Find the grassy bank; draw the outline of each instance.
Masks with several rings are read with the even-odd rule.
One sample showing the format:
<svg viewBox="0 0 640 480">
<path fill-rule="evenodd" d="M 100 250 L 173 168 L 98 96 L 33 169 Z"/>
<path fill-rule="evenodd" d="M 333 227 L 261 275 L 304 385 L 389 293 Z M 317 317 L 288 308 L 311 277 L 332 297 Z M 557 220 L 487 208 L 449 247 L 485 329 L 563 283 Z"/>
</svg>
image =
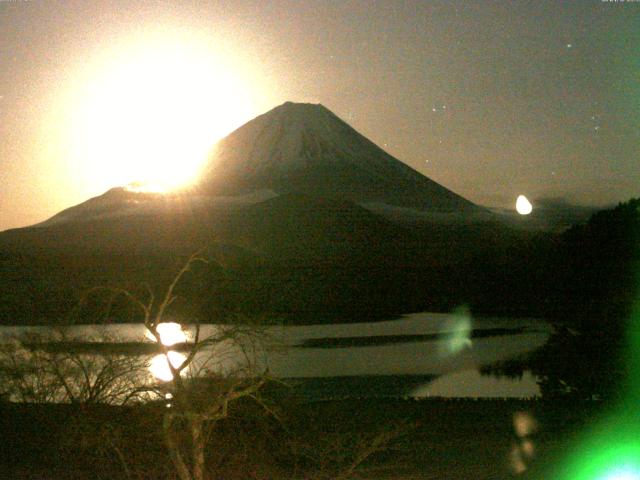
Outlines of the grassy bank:
<svg viewBox="0 0 640 480">
<path fill-rule="evenodd" d="M 526 478 L 537 478 L 551 463 L 560 460 L 567 443 L 597 417 L 600 405 L 595 403 L 558 403 L 512 400 L 351 400 L 308 403 L 287 399 L 278 403 L 278 419 L 266 415 L 254 404 L 243 402 L 213 431 L 208 448 L 207 469 L 210 477 L 227 479 L 330 478 L 349 467 L 356 456 L 380 439 L 388 439 L 357 468 L 359 478 L 386 478 L 483 479 L 512 478 L 519 470 Z M 142 406 L 122 408 L 106 407 L 82 408 L 70 405 L 31 405 L 1 404 L 0 420 L 3 437 L 0 460 L 0 470 L 6 478 L 20 479 L 151 478 L 176 478 L 162 442 L 161 428 L 164 405 Z"/>
</svg>

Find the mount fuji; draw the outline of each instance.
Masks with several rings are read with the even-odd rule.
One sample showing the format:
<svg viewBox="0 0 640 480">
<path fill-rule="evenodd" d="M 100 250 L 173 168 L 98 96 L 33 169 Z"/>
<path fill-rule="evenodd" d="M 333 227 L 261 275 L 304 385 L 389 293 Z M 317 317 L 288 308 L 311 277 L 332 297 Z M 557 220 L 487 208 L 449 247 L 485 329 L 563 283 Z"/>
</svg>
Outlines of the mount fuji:
<svg viewBox="0 0 640 480">
<path fill-rule="evenodd" d="M 318 197 L 343 198 L 360 204 L 379 203 L 411 208 L 452 212 L 470 212 L 477 209 L 473 204 L 417 172 L 393 157 L 360 134 L 322 105 L 302 104 L 287 102 L 245 124 L 218 143 L 202 176 L 201 187 L 207 191 L 221 193 L 234 193 L 267 189 L 280 193 L 312 193 Z"/>
<path fill-rule="evenodd" d="M 227 270 L 223 281 L 217 282 L 215 301 L 209 290 L 198 300 L 191 298 L 189 308 L 197 308 L 205 322 L 230 309 L 318 320 L 318 311 L 325 317 L 367 318 L 425 308 L 425 291 L 431 291 L 429 308 L 447 308 L 456 300 L 447 292 L 458 283 L 449 267 L 495 239 L 497 224 L 490 213 L 420 174 L 388 154 L 321 105 L 285 103 L 243 125 L 216 144 L 197 184 L 186 190 L 165 194 L 143 192 L 131 187 L 117 187 L 66 210 L 35 226 L 0 232 L 0 284 L 5 297 L 0 304 L 0 323 L 46 323 L 66 316 L 89 287 L 108 284 L 132 289 L 144 282 L 159 290 L 183 258 L 204 247 Z M 200 286 L 214 283 L 209 276 Z"/>
<path fill-rule="evenodd" d="M 360 134 L 322 105 L 287 102 L 248 122 L 217 143 L 203 169 L 198 183 L 186 190 L 168 194 L 146 193 L 130 187 L 115 187 L 104 194 L 65 210 L 38 226 L 48 226 L 62 222 L 86 220 L 126 215 L 148 215 L 168 209 L 195 208 L 235 207 L 260 202 L 279 195 L 299 194 L 314 198 L 348 201 L 396 220 L 419 219 L 471 222 L 492 220 L 490 213 L 424 176 L 390 155 Z"/>
</svg>

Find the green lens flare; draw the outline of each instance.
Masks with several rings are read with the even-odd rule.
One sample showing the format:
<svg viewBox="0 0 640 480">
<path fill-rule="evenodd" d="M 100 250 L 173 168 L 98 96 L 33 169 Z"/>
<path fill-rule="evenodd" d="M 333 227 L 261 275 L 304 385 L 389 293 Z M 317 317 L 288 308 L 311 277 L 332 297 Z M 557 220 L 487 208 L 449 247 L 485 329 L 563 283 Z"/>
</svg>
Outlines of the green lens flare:
<svg viewBox="0 0 640 480">
<path fill-rule="evenodd" d="M 634 426 L 629 423 L 638 420 L 637 414 L 632 416 L 636 419 L 626 416 L 612 419 L 609 429 L 597 431 L 592 437 L 592 441 L 584 443 L 574 457 L 572 461 L 565 465 L 559 478 L 567 480 L 640 480 L 640 440 L 638 436 L 637 422 Z"/>
<path fill-rule="evenodd" d="M 640 468 L 631 466 L 632 467 L 626 467 L 626 466 L 615 470 L 609 473 L 604 477 L 603 476 L 603 480 L 640 480 Z"/>
<path fill-rule="evenodd" d="M 577 448 L 571 452 L 568 461 L 561 466 L 561 471 L 552 477 L 564 480 L 640 480 L 640 233 L 636 226 L 632 236 L 637 250 L 633 256 L 636 292 L 632 312 L 626 325 L 626 348 L 624 352 L 624 359 L 626 364 L 627 378 L 625 384 L 620 386 L 621 399 L 616 406 L 582 437 L 582 441 L 577 444 Z"/>
</svg>

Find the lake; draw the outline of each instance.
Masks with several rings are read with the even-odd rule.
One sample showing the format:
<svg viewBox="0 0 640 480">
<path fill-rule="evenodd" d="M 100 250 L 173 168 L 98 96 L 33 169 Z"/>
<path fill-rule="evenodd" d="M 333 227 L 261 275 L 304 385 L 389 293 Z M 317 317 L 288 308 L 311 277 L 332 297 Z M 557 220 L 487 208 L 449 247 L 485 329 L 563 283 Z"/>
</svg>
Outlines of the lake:
<svg viewBox="0 0 640 480">
<path fill-rule="evenodd" d="M 528 398 L 540 395 L 535 376 L 527 372 L 520 379 L 498 378 L 479 374 L 481 367 L 525 355 L 544 345 L 552 331 L 550 324 L 534 319 L 473 318 L 464 314 L 445 314 L 425 312 L 403 316 L 395 320 L 367 323 L 267 327 L 253 355 L 259 369 L 267 368 L 272 375 L 286 380 L 311 399 L 362 397 L 487 397 Z M 125 345 L 150 346 L 142 324 L 113 324 L 72 326 L 65 329 L 67 339 L 81 339 L 97 351 L 107 336 Z M 215 349 L 201 352 L 194 363 L 200 369 L 231 371 L 242 358 L 237 348 L 222 344 Z M 56 335 L 50 327 L 11 327 L 0 327 L 0 342 L 6 343 L 12 338 L 27 334 Z M 161 367 L 167 367 L 163 356 L 152 360 L 157 370 L 151 370 L 156 378 L 162 378 Z M 221 327 L 214 325 L 202 325 L 201 338 L 220 332 Z M 177 342 L 191 339 L 194 328 L 186 328 Z"/>
</svg>

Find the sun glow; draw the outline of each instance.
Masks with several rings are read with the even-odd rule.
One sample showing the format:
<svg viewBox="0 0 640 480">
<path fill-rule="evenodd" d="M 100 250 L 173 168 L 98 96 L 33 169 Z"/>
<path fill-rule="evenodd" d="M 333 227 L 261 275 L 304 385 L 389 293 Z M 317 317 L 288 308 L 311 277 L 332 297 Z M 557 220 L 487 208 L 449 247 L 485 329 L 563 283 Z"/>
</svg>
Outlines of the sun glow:
<svg viewBox="0 0 640 480">
<path fill-rule="evenodd" d="M 161 343 L 166 346 L 172 346 L 178 343 L 183 343 L 187 341 L 187 335 L 180 324 L 172 322 L 165 322 L 157 325 L 156 329 L 160 337 Z M 155 337 L 147 330 L 144 335 L 150 340 L 155 341 Z"/>
<path fill-rule="evenodd" d="M 213 144 L 220 138 L 253 116 L 255 110 L 249 89 L 232 62 L 216 54 L 208 43 L 183 36 L 145 35 L 144 40 L 123 42 L 87 67 L 80 83 L 76 82 L 70 114 L 70 149 L 76 165 L 85 170 L 90 182 L 100 189 L 137 182 L 143 185 L 153 185 L 153 191 L 164 191 L 187 185 L 195 180 Z"/>
<path fill-rule="evenodd" d="M 135 193 L 166 193 L 169 189 L 165 185 L 157 183 L 143 182 L 134 182 L 123 186 L 124 190 Z"/>
</svg>

